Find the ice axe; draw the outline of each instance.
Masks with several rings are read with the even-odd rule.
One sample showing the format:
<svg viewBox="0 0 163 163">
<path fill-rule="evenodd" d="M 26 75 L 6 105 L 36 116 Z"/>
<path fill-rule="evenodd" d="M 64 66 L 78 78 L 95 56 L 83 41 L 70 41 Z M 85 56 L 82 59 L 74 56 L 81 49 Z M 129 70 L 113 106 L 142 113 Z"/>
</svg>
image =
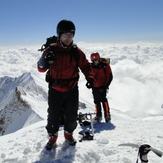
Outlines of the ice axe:
<svg viewBox="0 0 163 163">
<path fill-rule="evenodd" d="M 82 140 L 93 140 L 94 136 L 94 132 L 93 121 L 92 115 L 96 113 L 88 113 L 82 114 L 80 111 L 78 118 L 79 122 L 81 126 L 88 126 L 86 125 L 90 126 L 90 127 L 89 131 L 83 132 L 82 131 L 78 133 L 81 135 L 82 135 L 82 136 L 81 140 L 78 141 L 82 142 Z M 90 122 L 86 121 L 83 122 L 83 120 L 88 120 L 87 116 L 90 116 Z M 92 135 L 90 135 L 90 128 L 92 132 Z"/>
<path fill-rule="evenodd" d="M 121 144 L 118 146 L 127 146 L 134 147 L 139 149 L 138 153 L 138 157 L 139 157 L 140 157 L 141 163 L 147 163 L 148 162 L 147 155 L 150 151 L 153 151 L 157 156 L 162 157 L 163 153 L 162 151 L 161 153 L 161 151 L 154 148 L 147 144 L 139 145 L 131 143 L 127 143 L 125 144 Z M 136 163 L 138 163 L 138 158 L 137 159 Z"/>
</svg>

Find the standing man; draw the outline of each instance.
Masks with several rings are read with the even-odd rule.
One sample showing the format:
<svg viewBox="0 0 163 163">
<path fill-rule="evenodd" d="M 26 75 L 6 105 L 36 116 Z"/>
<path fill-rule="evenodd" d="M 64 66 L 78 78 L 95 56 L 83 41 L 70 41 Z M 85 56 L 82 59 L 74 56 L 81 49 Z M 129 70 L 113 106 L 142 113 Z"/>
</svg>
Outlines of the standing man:
<svg viewBox="0 0 163 163">
<path fill-rule="evenodd" d="M 111 83 L 113 78 L 112 71 L 107 59 L 103 58 L 100 58 L 99 52 L 98 54 L 97 52 L 91 54 L 90 58 L 92 62 L 92 66 L 94 74 L 95 81 L 94 86 L 92 89 L 92 92 L 94 100 L 95 105 L 96 115 L 94 119 L 94 120 L 100 122 L 102 119 L 102 117 L 101 102 L 104 110 L 104 114 L 105 122 L 110 122 L 111 119 L 110 110 L 107 98 L 106 97 L 107 91 L 109 88 L 110 83 Z"/>
<path fill-rule="evenodd" d="M 86 58 L 85 54 L 77 46 L 73 44 L 73 38 L 75 34 L 75 26 L 73 22 L 69 20 L 61 20 L 58 24 L 56 29 L 57 33 L 57 38 L 56 43 L 52 44 L 47 48 L 46 48 L 38 62 L 38 72 L 46 72 L 47 70 L 46 76 L 46 80 L 49 84 L 48 101 L 49 108 L 48 109 L 48 116 L 46 129 L 50 138 L 46 146 L 46 150 L 50 150 L 55 147 L 58 136 L 59 126 L 59 120 L 63 113 L 64 116 L 64 136 L 66 141 L 71 145 L 75 145 L 76 141 L 73 136 L 73 132 L 77 126 L 77 117 L 79 97 L 78 88 L 79 71 L 78 68 L 80 68 L 81 72 L 84 74 L 87 81 L 86 85 L 88 88 L 92 88 L 94 84 L 93 72 L 90 64 Z"/>
</svg>

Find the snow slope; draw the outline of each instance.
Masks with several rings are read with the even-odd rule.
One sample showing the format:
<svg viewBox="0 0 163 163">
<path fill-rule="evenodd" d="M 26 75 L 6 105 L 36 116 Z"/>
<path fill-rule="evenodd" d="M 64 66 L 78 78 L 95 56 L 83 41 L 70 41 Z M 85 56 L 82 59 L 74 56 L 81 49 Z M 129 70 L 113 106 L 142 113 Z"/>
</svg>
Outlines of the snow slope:
<svg viewBox="0 0 163 163">
<path fill-rule="evenodd" d="M 22 128 L 23 127 L 28 126 L 28 125 L 44 119 L 45 112 L 45 108 L 38 107 L 36 103 L 35 102 L 37 99 L 37 102 L 44 104 L 47 100 L 47 93 L 40 87 L 36 85 L 33 78 L 32 78 L 30 73 L 24 73 L 24 74 L 17 78 L 13 78 L 9 77 L 6 76 L 1 78 L 0 83 L 1 89 L 0 98 L 1 108 L 0 112 L 1 122 L 0 127 L 1 135 L 11 133 Z"/>
<path fill-rule="evenodd" d="M 5 163 L 69 163 L 102 163 L 106 162 L 111 163 L 131 163 L 136 162 L 137 156 L 137 149 L 129 147 L 118 146 L 119 144 L 126 143 L 149 144 L 153 147 L 163 151 L 163 135 L 162 131 L 163 113 L 163 44 L 145 43 L 140 42 L 136 44 L 94 44 L 78 43 L 78 46 L 86 53 L 88 60 L 91 53 L 98 51 L 102 57 L 110 57 L 114 78 L 113 82 L 110 87 L 108 97 L 111 109 L 112 121 L 111 125 L 103 122 L 99 125 L 95 125 L 95 133 L 94 140 L 90 141 L 85 141 L 79 142 L 81 136 L 77 133 L 83 129 L 79 125 L 75 131 L 73 136 L 79 141 L 75 147 L 64 148 L 63 127 L 60 128 L 57 151 L 46 152 L 44 146 L 48 139 L 45 127 L 46 123 L 47 97 L 47 85 L 44 79 L 44 74 L 37 72 L 36 63 L 41 54 L 36 50 L 40 47 L 16 48 L 0 48 L 0 127 L 4 129 L 3 136 L 0 136 L 0 162 Z M 94 106 L 91 91 L 85 87 L 85 80 L 82 74 L 79 81 L 80 101 L 80 112 L 94 112 Z M 149 162 L 153 162 L 161 163 L 163 160 L 150 151 L 149 156 Z"/>
</svg>

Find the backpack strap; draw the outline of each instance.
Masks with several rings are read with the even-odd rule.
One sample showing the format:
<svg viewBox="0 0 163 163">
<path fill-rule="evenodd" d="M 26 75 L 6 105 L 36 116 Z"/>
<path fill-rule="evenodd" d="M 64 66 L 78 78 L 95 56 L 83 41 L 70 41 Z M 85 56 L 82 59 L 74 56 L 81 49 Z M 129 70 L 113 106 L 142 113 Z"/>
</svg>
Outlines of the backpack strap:
<svg viewBox="0 0 163 163">
<path fill-rule="evenodd" d="M 76 62 L 77 68 L 78 68 L 79 61 L 80 59 L 79 52 L 78 48 L 76 44 L 73 44 L 71 50 L 71 55 L 70 64 L 72 60 L 72 58 L 73 56 Z"/>
</svg>

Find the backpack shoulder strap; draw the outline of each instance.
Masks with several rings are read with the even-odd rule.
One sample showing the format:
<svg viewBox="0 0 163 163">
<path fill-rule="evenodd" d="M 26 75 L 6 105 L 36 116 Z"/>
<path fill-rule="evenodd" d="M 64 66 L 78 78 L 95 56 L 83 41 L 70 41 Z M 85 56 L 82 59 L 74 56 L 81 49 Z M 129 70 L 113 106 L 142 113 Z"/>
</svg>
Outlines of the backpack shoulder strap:
<svg viewBox="0 0 163 163">
<path fill-rule="evenodd" d="M 73 56 L 77 64 L 77 68 L 78 66 L 78 65 L 80 58 L 79 52 L 78 48 L 76 44 L 73 44 L 71 50 L 71 56 Z"/>
</svg>

